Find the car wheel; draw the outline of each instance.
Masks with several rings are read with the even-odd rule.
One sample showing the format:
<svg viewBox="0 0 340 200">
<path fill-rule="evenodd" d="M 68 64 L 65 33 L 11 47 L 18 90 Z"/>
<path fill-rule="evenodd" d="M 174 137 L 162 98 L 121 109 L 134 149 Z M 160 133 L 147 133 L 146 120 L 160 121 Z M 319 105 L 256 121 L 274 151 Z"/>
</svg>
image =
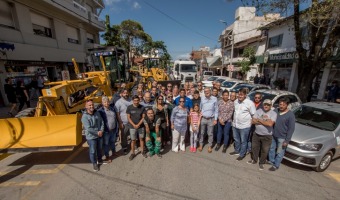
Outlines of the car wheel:
<svg viewBox="0 0 340 200">
<path fill-rule="evenodd" d="M 326 170 L 329 166 L 332 160 L 333 155 L 332 151 L 329 151 L 328 153 L 324 155 L 324 156 L 321 160 L 318 166 L 319 167 L 315 167 L 314 170 L 318 172 L 322 172 Z"/>
</svg>

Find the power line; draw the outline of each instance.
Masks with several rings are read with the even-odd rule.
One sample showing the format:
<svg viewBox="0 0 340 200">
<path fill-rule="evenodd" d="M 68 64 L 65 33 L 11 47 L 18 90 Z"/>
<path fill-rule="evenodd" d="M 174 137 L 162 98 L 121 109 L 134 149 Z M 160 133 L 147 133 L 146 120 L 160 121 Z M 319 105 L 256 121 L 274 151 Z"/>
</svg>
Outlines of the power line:
<svg viewBox="0 0 340 200">
<path fill-rule="evenodd" d="M 162 11 L 149 3 L 144 0 L 142 0 L 143 2 L 163 15 L 167 17 L 178 24 L 191 31 L 199 35 L 215 42 L 217 42 L 217 40 L 215 39 L 213 39 L 203 34 L 202 34 L 188 26 L 179 21 L 167 14 Z"/>
</svg>

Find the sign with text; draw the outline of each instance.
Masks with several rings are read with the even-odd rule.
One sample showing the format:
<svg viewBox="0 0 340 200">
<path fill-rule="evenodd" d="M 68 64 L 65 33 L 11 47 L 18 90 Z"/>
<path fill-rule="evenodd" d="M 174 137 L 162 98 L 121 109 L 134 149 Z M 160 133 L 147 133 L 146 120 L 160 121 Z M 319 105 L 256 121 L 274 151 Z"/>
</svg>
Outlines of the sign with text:
<svg viewBox="0 0 340 200">
<path fill-rule="evenodd" d="M 290 52 L 275 54 L 269 54 L 267 51 L 264 55 L 264 63 L 292 63 L 296 61 L 299 57 L 298 53 L 296 52 Z"/>
<path fill-rule="evenodd" d="M 234 65 L 228 65 L 228 71 L 234 71 Z"/>
</svg>

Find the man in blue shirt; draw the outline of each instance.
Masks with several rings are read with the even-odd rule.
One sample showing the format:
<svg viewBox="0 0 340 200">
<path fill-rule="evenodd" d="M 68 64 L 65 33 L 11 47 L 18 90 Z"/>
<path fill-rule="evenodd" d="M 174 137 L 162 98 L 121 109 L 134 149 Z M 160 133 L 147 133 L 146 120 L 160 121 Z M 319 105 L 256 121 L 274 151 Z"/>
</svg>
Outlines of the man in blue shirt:
<svg viewBox="0 0 340 200">
<path fill-rule="evenodd" d="M 186 92 L 185 89 L 181 89 L 180 92 L 180 96 L 176 98 L 174 102 L 177 107 L 179 104 L 180 97 L 186 98 L 185 99 L 185 107 L 189 109 L 193 109 L 191 108 L 193 107 L 192 100 L 186 96 Z"/>
<path fill-rule="evenodd" d="M 272 171 L 276 171 L 279 167 L 285 153 L 287 146 L 290 141 L 295 129 L 295 116 L 293 112 L 288 109 L 288 104 L 289 106 L 290 101 L 289 99 L 284 97 L 285 98 L 280 99 L 279 102 L 279 107 L 277 111 L 277 117 L 274 128 L 273 133 L 272 143 L 270 148 L 268 157 L 270 162 L 273 166 L 268 170 Z"/>
<path fill-rule="evenodd" d="M 209 147 L 208 148 L 208 152 L 210 153 L 212 152 L 213 134 L 214 125 L 218 124 L 217 123 L 218 113 L 218 105 L 217 98 L 213 96 L 211 96 L 211 89 L 209 88 L 205 88 L 204 91 L 205 96 L 201 99 L 200 108 L 202 116 L 200 128 L 201 128 L 200 141 L 200 145 L 198 149 L 201 152 L 203 148 L 203 143 L 205 130 L 207 129 Z"/>
</svg>

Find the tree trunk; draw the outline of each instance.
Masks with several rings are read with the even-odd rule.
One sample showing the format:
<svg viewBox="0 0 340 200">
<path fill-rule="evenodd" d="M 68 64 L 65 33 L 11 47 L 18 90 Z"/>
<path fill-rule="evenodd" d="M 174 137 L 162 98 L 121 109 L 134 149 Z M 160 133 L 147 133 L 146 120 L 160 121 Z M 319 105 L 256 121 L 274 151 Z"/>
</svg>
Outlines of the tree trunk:
<svg viewBox="0 0 340 200">
<path fill-rule="evenodd" d="M 307 100 L 308 95 L 311 89 L 314 78 L 315 78 L 319 71 L 319 65 L 322 63 L 306 60 L 305 62 L 299 63 L 298 64 L 298 68 L 303 68 L 298 70 L 299 71 L 298 76 L 298 81 L 297 94 L 300 98 L 302 102 L 306 102 Z"/>
</svg>

